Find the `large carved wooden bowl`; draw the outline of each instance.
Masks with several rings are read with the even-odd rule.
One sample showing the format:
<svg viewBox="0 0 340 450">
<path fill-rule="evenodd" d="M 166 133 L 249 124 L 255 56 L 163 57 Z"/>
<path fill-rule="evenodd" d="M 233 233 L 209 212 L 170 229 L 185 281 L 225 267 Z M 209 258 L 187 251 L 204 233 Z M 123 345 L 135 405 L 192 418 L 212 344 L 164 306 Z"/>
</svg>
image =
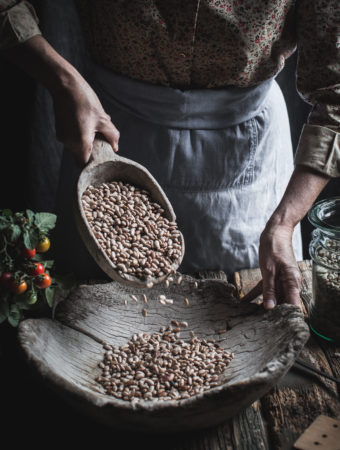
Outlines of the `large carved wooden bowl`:
<svg viewBox="0 0 340 450">
<path fill-rule="evenodd" d="M 265 311 L 261 305 L 240 303 L 233 295 L 233 287 L 225 282 L 216 280 L 201 280 L 195 290 L 193 277 L 184 276 L 181 285 L 173 284 L 168 288 L 163 285 L 157 285 L 151 289 L 138 289 L 121 285 L 116 282 L 80 286 L 63 302 L 57 307 L 55 320 L 45 319 L 27 319 L 20 324 L 18 334 L 20 344 L 28 361 L 46 382 L 79 409 L 112 426 L 132 430 L 158 432 L 180 431 L 213 426 L 223 422 L 265 394 L 289 369 L 308 338 L 309 332 L 302 315 L 297 307 L 290 305 L 281 305 L 271 311 Z M 124 344 L 135 333 L 150 333 L 159 331 L 160 326 L 169 326 L 171 319 L 184 320 L 189 323 L 188 332 L 181 332 L 183 340 L 189 337 L 189 330 L 193 330 L 198 337 L 214 339 L 235 355 L 222 377 L 222 385 L 188 399 L 158 402 L 143 401 L 134 405 L 105 394 L 103 388 L 94 379 L 101 374 L 98 365 L 105 351 L 102 346 L 103 341 L 119 345 Z M 128 298 L 132 294 L 139 295 L 145 292 L 149 300 L 147 305 L 134 302 Z M 175 301 L 173 305 L 163 306 L 156 299 L 164 292 Z M 144 318 L 140 310 L 146 306 L 149 314 Z M 190 307 L 184 307 L 184 300 L 187 296 L 190 300 Z M 225 328 L 229 330 L 224 334 L 218 334 L 218 330 Z M 129 304 L 124 304 L 126 298 Z"/>
</svg>

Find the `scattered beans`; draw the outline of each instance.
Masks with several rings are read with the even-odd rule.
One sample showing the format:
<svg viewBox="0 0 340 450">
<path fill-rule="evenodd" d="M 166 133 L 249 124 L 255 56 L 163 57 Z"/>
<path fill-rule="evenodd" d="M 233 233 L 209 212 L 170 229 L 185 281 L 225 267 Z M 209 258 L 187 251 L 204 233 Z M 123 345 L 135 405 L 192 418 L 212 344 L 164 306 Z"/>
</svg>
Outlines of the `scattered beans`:
<svg viewBox="0 0 340 450">
<path fill-rule="evenodd" d="M 134 334 L 125 345 L 117 347 L 104 343 L 105 347 L 104 360 L 98 364 L 102 371 L 102 375 L 95 380 L 102 385 L 106 393 L 122 400 L 135 403 L 142 400 L 153 401 L 179 400 L 188 398 L 201 393 L 211 388 L 219 385 L 220 375 L 224 372 L 234 355 L 227 351 L 213 340 L 206 340 L 192 336 L 188 342 L 178 339 L 172 327 L 161 327 L 160 331 L 149 335 L 145 333 Z"/>
<path fill-rule="evenodd" d="M 184 300 L 184 304 L 186 307 L 189 306 L 190 303 L 189 302 L 188 298 L 185 298 Z"/>
<path fill-rule="evenodd" d="M 82 195 L 82 204 L 86 218 L 99 244 L 110 260 L 113 266 L 121 276 L 132 275 L 147 282 L 147 287 L 151 288 L 153 284 L 147 277 L 160 277 L 168 275 L 174 272 L 173 264 L 181 257 L 182 246 L 181 241 L 181 235 L 176 223 L 170 221 L 163 215 L 164 209 L 157 203 L 152 200 L 149 192 L 127 183 L 113 181 L 94 186 L 90 185 Z"/>
</svg>

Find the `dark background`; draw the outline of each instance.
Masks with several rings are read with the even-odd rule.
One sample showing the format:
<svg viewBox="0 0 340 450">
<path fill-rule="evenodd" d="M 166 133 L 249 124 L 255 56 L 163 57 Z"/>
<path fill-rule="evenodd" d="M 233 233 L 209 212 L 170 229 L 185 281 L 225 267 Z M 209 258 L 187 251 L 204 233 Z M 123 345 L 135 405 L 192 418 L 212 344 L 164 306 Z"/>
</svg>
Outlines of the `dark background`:
<svg viewBox="0 0 340 450">
<path fill-rule="evenodd" d="M 15 210 L 22 210 L 28 207 L 38 210 L 52 211 L 54 207 L 54 199 L 57 167 L 60 162 L 61 146 L 55 140 L 53 118 L 51 118 L 51 100 L 44 89 L 15 67 L 0 58 L 1 125 L 0 208 L 6 207 Z M 143 446 L 143 442 L 148 442 L 148 448 L 172 448 L 178 437 L 159 439 L 155 437 L 144 440 L 139 437 L 124 433 L 113 433 L 106 428 L 85 417 L 79 412 L 74 410 L 53 393 L 46 390 L 39 379 L 34 378 L 21 358 L 16 343 L 16 331 L 6 324 L 1 324 L 0 329 L 0 387 L 2 440 L 7 436 L 10 440 L 8 444 L 0 443 L 1 447 L 5 449 L 21 444 L 34 444 L 39 447 L 43 444 L 69 446 L 71 439 L 75 439 L 77 447 L 84 445 L 108 445 L 112 448 L 131 448 Z M 83 69 L 81 57 L 83 50 L 79 25 L 72 9 L 72 2 L 61 0 L 56 2 L 48 1 L 33 1 L 41 21 L 41 27 L 45 35 L 52 45 L 80 69 Z M 286 99 L 291 125 L 293 147 L 296 149 L 302 126 L 306 122 L 310 107 L 296 93 L 295 82 L 296 54 L 287 60 L 286 67 L 277 77 Z M 336 179 L 331 181 L 321 195 L 320 199 L 340 194 L 340 180 Z M 302 223 L 304 249 L 304 258 L 308 258 L 308 245 L 310 238 L 311 227 L 305 218 Z M 37 152 L 32 151 L 33 147 L 38 148 Z M 64 39 L 67 34 L 71 39 Z M 70 41 L 74 47 L 68 46 Z"/>
</svg>

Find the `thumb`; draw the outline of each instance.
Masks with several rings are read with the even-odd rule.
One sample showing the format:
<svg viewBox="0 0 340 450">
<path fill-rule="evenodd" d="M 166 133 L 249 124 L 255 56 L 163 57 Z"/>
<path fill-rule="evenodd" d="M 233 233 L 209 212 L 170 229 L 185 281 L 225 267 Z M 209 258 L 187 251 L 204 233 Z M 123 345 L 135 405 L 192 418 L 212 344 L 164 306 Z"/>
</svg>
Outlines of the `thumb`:
<svg viewBox="0 0 340 450">
<path fill-rule="evenodd" d="M 115 152 L 119 151 L 118 150 L 118 145 L 120 134 L 116 127 L 113 124 L 109 119 L 108 121 L 101 125 L 101 126 L 97 131 L 101 133 L 106 139 L 110 144 Z"/>
<path fill-rule="evenodd" d="M 265 272 L 261 275 L 263 275 L 262 286 L 263 284 L 263 305 L 265 309 L 272 309 L 276 306 L 277 302 L 275 286 L 275 273 L 273 272 Z"/>
</svg>

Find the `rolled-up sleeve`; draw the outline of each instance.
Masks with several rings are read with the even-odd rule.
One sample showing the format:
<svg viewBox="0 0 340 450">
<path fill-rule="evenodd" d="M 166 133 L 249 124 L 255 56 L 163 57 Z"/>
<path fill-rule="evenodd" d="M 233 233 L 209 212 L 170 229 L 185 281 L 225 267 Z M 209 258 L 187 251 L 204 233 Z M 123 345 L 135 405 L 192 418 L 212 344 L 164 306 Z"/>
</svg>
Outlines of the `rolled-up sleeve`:
<svg viewBox="0 0 340 450">
<path fill-rule="evenodd" d="M 28 1 L 0 0 L 0 51 L 14 46 L 24 42 L 35 35 L 40 35 L 41 32 L 38 26 L 38 19 L 33 7 Z"/>
<path fill-rule="evenodd" d="M 300 0 L 297 4 L 297 29 L 298 49 L 297 88 L 303 99 L 313 106 L 307 122 L 302 131 L 295 159 L 295 163 L 313 168 L 319 172 L 332 177 L 340 177 L 340 4 L 339 0 Z"/>
</svg>

